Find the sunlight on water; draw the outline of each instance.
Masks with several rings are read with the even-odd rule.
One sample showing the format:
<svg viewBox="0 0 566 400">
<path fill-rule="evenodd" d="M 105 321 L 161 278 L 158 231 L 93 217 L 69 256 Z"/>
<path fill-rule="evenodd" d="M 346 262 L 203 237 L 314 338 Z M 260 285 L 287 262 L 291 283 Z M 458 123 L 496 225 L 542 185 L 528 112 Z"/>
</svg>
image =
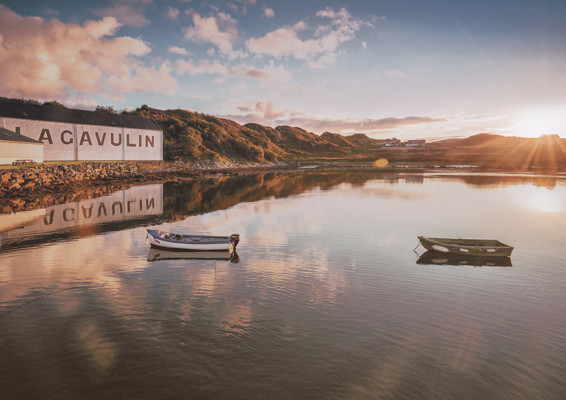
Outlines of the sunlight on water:
<svg viewBox="0 0 566 400">
<path fill-rule="evenodd" d="M 560 179 L 507 176 L 387 174 L 376 170 L 270 174 L 137 187 L 103 197 L 0 216 L 0 341 L 4 358 L 0 362 L 0 380 L 5 398 L 243 398 L 248 399 L 359 398 L 559 399 L 566 390 L 566 307 L 564 253 L 566 182 Z M 413 252 L 418 236 L 492 238 L 516 247 L 510 260 L 478 263 L 434 256 L 427 258 Z M 171 231 L 226 235 L 239 232 L 238 259 L 225 254 L 177 253 L 149 250 L 144 231 L 149 225 Z"/>
<path fill-rule="evenodd" d="M 527 208 L 545 213 L 562 213 L 566 204 L 566 187 L 559 187 L 550 189 L 546 188 L 539 188 L 533 189 L 532 187 L 525 185 L 520 186 L 515 186 L 507 188 L 509 197 L 515 202 Z"/>
</svg>

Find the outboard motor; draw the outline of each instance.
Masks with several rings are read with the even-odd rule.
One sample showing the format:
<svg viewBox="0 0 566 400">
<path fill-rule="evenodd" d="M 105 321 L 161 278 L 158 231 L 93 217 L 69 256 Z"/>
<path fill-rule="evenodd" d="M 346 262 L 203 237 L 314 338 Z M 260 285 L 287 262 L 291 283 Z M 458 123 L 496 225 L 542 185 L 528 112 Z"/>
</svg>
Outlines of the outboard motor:
<svg viewBox="0 0 566 400">
<path fill-rule="evenodd" d="M 231 246 L 232 244 L 232 249 L 235 250 L 237 245 L 238 244 L 240 239 L 240 235 L 238 234 L 233 234 L 230 236 Z"/>
</svg>

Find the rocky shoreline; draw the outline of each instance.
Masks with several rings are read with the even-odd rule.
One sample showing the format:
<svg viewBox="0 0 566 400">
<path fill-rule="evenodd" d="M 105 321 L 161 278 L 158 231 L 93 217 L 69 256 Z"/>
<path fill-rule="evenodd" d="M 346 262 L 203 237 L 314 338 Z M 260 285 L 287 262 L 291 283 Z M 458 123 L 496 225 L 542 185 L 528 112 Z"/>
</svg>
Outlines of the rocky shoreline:
<svg viewBox="0 0 566 400">
<path fill-rule="evenodd" d="M 44 192 L 55 187 L 59 191 L 72 187 L 79 183 L 98 181 L 107 181 L 124 177 L 128 178 L 134 176 L 138 173 L 138 167 L 132 163 L 87 163 L 89 164 L 67 165 L 44 165 L 28 168 L 9 169 L 0 172 L 0 196 L 5 197 L 12 197 L 31 192 Z"/>
<path fill-rule="evenodd" d="M 279 170 L 287 168 L 279 165 L 243 166 L 193 166 L 160 164 L 156 165 L 147 165 L 130 162 L 124 163 L 88 163 L 72 165 L 39 165 L 41 166 L 0 170 L 0 213 L 22 211 L 35 208 L 39 205 L 46 206 L 67 201 L 73 201 L 102 196 L 117 190 L 125 189 L 133 185 L 176 180 L 238 174 L 271 170 Z"/>
</svg>

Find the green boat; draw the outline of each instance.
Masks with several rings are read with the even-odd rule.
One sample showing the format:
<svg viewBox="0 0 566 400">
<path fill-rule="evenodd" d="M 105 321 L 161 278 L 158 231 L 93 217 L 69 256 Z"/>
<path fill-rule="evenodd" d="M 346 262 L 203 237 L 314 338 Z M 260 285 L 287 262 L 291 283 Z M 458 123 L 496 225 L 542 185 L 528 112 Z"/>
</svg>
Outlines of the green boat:
<svg viewBox="0 0 566 400">
<path fill-rule="evenodd" d="M 475 256 L 490 256 L 488 257 L 499 256 L 510 257 L 514 248 L 501 242 L 496 240 L 474 239 L 462 239 L 440 238 L 435 238 L 419 236 L 418 238 L 423 247 L 430 251 L 462 255 Z"/>
</svg>

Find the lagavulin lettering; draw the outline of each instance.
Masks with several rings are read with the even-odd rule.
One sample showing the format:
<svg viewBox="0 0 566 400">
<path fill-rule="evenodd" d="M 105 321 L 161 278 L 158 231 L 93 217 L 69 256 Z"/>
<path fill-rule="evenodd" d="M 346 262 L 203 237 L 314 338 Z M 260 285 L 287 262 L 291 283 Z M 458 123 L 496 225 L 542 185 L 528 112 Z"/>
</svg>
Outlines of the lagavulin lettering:
<svg viewBox="0 0 566 400">
<path fill-rule="evenodd" d="M 122 146 L 122 134 L 112 132 L 108 133 L 95 131 L 93 135 L 88 131 L 83 131 L 78 139 L 78 146 L 90 146 L 97 145 L 102 147 L 106 144 L 109 137 L 111 146 Z M 138 147 L 155 148 L 155 136 L 139 134 L 137 142 L 130 134 L 126 134 L 126 146 L 131 147 Z M 55 136 L 63 145 L 72 145 L 74 142 L 74 136 L 72 131 L 68 130 L 63 130 L 59 136 Z M 49 129 L 47 128 L 42 128 L 38 141 L 43 143 L 54 144 L 53 137 Z"/>
</svg>

